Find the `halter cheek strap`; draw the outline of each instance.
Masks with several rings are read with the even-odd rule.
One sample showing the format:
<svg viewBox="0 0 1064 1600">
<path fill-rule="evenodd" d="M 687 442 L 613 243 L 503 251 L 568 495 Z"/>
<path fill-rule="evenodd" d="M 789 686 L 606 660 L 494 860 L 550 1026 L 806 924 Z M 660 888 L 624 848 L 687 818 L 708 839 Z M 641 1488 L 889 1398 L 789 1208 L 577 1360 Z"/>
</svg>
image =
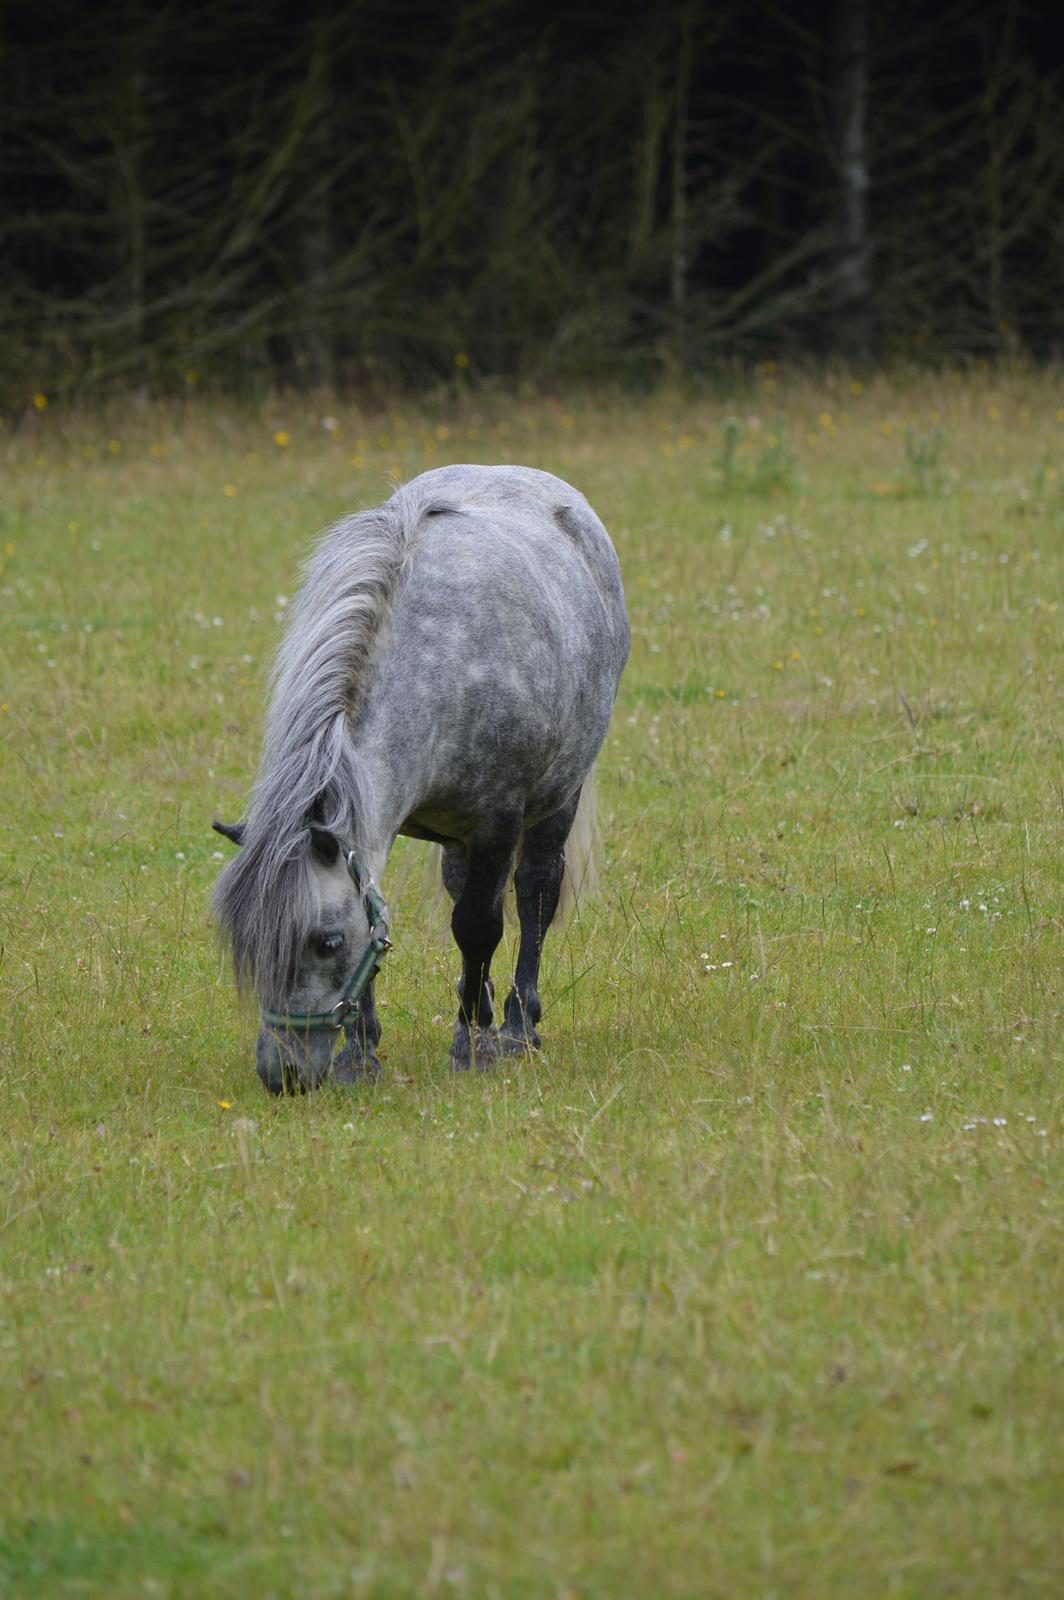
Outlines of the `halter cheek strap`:
<svg viewBox="0 0 1064 1600">
<path fill-rule="evenodd" d="M 369 923 L 370 939 L 340 1000 L 330 1011 L 302 1014 L 262 1009 L 262 1022 L 266 1027 L 287 1032 L 339 1031 L 357 1009 L 362 996 L 379 969 L 380 960 L 391 947 L 387 906 L 369 874 L 362 871 L 356 862 L 353 849 L 342 843 L 347 869 L 357 889 Z"/>
</svg>

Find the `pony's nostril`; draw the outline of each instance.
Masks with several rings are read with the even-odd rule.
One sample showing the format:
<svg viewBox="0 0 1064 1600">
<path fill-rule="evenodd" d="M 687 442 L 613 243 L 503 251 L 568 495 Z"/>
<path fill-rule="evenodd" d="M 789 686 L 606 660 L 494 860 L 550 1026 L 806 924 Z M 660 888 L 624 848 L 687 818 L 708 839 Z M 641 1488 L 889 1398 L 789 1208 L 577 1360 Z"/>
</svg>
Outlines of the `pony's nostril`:
<svg viewBox="0 0 1064 1600">
<path fill-rule="evenodd" d="M 275 1037 L 269 1034 L 261 1033 L 256 1044 L 256 1064 L 259 1077 L 264 1086 L 270 1093 L 278 1095 L 286 1091 L 291 1092 L 293 1081 L 297 1075 L 285 1060 L 281 1046 Z"/>
</svg>

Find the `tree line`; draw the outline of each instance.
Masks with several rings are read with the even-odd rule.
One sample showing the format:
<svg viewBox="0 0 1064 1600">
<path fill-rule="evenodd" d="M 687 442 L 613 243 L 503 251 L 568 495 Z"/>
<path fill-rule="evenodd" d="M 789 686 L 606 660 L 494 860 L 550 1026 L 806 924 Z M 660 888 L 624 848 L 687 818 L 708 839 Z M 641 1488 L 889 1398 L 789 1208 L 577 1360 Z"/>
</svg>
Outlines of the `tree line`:
<svg viewBox="0 0 1064 1600">
<path fill-rule="evenodd" d="M 17 404 L 29 384 L 67 391 L 209 382 L 236 388 L 288 383 L 313 386 L 579 375 L 640 383 L 709 371 L 724 361 L 831 352 L 853 362 L 986 356 L 1008 350 L 1053 359 L 1064 341 L 1064 113 L 1050 17 L 1023 5 L 964 0 L 934 8 L 912 0 L 875 11 L 863 0 L 727 3 L 522 5 L 513 0 L 318 3 L 102 0 L 11 0 L 0 16 L 0 403 Z"/>
</svg>

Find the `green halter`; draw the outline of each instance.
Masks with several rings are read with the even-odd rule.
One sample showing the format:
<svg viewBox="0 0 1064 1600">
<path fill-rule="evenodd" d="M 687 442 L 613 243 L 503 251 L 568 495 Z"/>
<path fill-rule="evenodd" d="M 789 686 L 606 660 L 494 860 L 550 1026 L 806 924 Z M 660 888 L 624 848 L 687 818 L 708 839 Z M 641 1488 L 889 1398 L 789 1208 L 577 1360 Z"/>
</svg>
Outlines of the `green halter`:
<svg viewBox="0 0 1064 1600">
<path fill-rule="evenodd" d="M 387 906 L 368 873 L 363 873 L 356 863 L 353 849 L 340 842 L 348 871 L 358 891 L 369 922 L 370 940 L 340 1001 L 330 1011 L 305 1014 L 262 1010 L 262 1021 L 266 1027 L 292 1032 L 306 1032 L 324 1030 L 339 1031 L 358 1008 L 361 997 L 379 969 L 380 960 L 391 947 Z"/>
</svg>

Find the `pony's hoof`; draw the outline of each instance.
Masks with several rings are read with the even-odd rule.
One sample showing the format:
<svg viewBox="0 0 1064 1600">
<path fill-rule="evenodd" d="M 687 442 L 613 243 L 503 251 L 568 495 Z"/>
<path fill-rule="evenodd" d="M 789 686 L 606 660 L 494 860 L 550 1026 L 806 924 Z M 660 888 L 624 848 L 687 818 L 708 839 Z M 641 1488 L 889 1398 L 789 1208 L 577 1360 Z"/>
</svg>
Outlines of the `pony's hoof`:
<svg viewBox="0 0 1064 1600">
<path fill-rule="evenodd" d="M 381 1074 L 381 1067 L 374 1057 L 366 1061 L 337 1063 L 332 1070 L 331 1076 L 334 1083 L 343 1084 L 358 1084 L 377 1081 Z"/>
<path fill-rule="evenodd" d="M 499 1037 L 500 1053 L 506 1056 L 528 1055 L 541 1048 L 541 1040 L 534 1028 L 530 1032 L 520 1031 L 511 1031 L 504 1029 Z"/>
<path fill-rule="evenodd" d="M 500 1054 L 500 1036 L 495 1028 L 478 1026 L 471 1029 L 464 1023 L 458 1022 L 455 1027 L 450 1056 L 452 1071 L 465 1071 L 474 1068 L 479 1071 L 487 1070 L 494 1066 Z"/>
<path fill-rule="evenodd" d="M 363 1083 L 375 1081 L 380 1075 L 382 1070 L 381 1065 L 372 1047 L 365 1049 L 352 1039 L 344 1047 L 336 1058 L 332 1066 L 331 1076 L 334 1083 L 349 1084 Z"/>
</svg>

